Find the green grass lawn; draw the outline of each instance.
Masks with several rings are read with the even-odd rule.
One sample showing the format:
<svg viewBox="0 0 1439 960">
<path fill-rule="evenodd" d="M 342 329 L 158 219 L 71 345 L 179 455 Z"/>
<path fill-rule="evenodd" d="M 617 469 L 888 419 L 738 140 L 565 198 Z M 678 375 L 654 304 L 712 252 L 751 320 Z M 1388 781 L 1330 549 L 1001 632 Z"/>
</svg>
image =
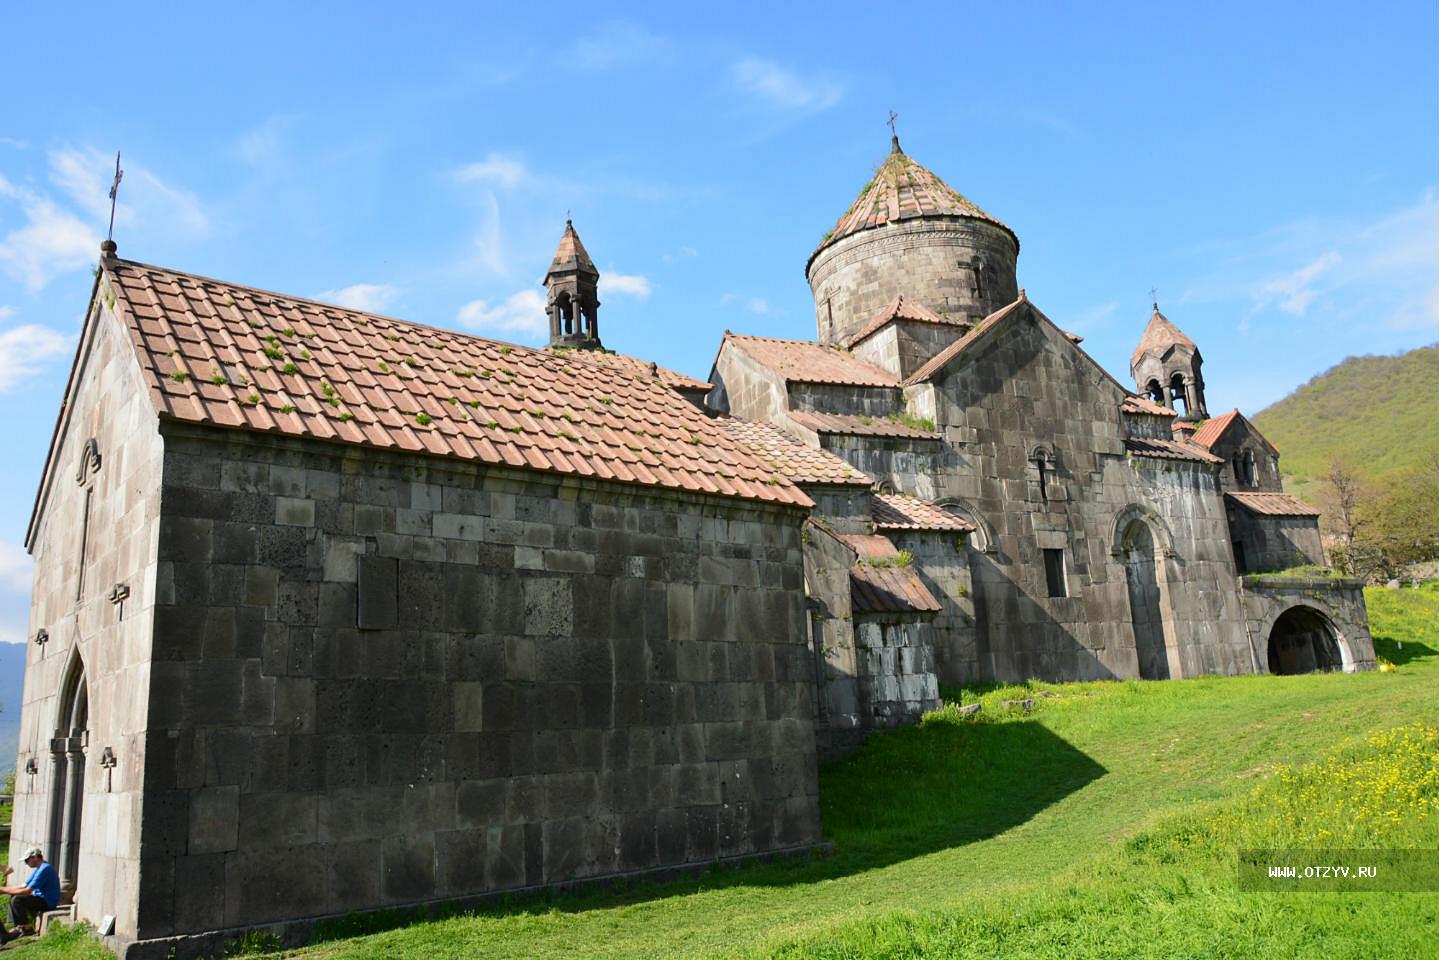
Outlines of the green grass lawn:
<svg viewBox="0 0 1439 960">
<path fill-rule="evenodd" d="M 1233 854 L 1239 847 L 1439 847 L 1439 589 L 1422 590 L 1368 591 L 1376 649 L 1396 669 L 1363 674 L 1058 684 L 962 691 L 965 702 L 984 701 L 978 721 L 941 709 L 918 726 L 873 739 L 864 750 L 821 771 L 824 827 L 834 853 L 801 861 L 715 871 L 698 880 L 605 894 L 559 897 L 326 941 L 288 955 L 307 958 L 452 957 L 739 957 L 743 958 L 982 957 L 1437 956 L 1439 894 L 1239 893 Z M 27 946 L 21 956 L 81 957 L 87 948 L 71 940 Z M 1003 715 L 998 704 L 1020 692 L 1036 699 L 1029 715 Z"/>
</svg>

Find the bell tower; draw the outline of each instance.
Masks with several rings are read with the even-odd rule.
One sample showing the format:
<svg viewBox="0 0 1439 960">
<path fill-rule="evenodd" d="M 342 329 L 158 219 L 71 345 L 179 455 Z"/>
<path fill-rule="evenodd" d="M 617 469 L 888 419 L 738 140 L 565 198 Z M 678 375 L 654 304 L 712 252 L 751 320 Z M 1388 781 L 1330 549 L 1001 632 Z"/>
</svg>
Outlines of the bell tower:
<svg viewBox="0 0 1439 960">
<path fill-rule="evenodd" d="M 601 348 L 597 322 L 598 301 L 597 292 L 599 272 L 585 249 L 571 222 L 568 218 L 558 247 L 544 280 L 547 291 L 547 311 L 550 323 L 550 347 L 592 349 Z"/>
<path fill-rule="evenodd" d="M 1159 404 L 1180 413 L 1182 420 L 1193 421 L 1207 418 L 1201 369 L 1203 361 L 1197 345 L 1162 314 L 1156 303 L 1151 318 L 1131 359 L 1131 371 L 1137 391 Z"/>
</svg>

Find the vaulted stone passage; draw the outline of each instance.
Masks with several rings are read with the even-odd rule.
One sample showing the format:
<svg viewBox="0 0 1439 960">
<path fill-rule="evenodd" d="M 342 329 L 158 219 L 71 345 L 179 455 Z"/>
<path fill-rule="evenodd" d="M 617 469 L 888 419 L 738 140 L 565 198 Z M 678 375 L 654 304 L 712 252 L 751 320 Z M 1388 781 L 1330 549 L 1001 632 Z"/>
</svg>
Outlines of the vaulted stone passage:
<svg viewBox="0 0 1439 960">
<path fill-rule="evenodd" d="M 1154 538 L 1147 524 L 1136 518 L 1126 529 L 1123 537 L 1126 581 L 1137 653 L 1140 677 L 1144 679 L 1168 679 L 1170 675 L 1167 651 L 1165 647 L 1161 595 L 1156 571 Z"/>
<path fill-rule="evenodd" d="M 1334 631 L 1324 617 L 1314 610 L 1302 606 L 1289 609 L 1277 619 L 1270 633 L 1268 645 L 1268 663 L 1271 674 L 1288 675 L 1341 669 L 1342 658 Z"/>
</svg>

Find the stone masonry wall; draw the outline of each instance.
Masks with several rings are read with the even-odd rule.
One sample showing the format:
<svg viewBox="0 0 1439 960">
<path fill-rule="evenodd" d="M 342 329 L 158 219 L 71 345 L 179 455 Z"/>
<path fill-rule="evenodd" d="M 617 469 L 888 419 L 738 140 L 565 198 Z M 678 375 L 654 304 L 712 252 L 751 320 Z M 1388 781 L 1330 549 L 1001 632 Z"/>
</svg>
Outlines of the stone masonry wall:
<svg viewBox="0 0 1439 960">
<path fill-rule="evenodd" d="M 805 627 L 799 511 L 766 510 L 743 503 L 240 434 L 171 427 L 167 432 L 153 678 L 146 757 L 140 936 L 148 939 L 456 897 L 802 847 L 818 840 L 812 663 Z"/>
<path fill-rule="evenodd" d="M 838 345 L 857 332 L 898 295 L 910 297 L 943 316 L 975 322 L 1018 298 L 1015 268 L 1018 252 L 1017 241 L 1006 230 L 988 222 L 959 217 L 929 218 L 894 222 L 846 236 L 819 250 L 806 269 L 814 299 L 819 342 Z"/>
<path fill-rule="evenodd" d="M 1258 515 L 1240 506 L 1229 505 L 1229 523 L 1232 539 L 1242 545 L 1246 573 L 1281 570 L 1306 564 L 1324 565 L 1325 557 L 1317 517 Z"/>
<path fill-rule="evenodd" d="M 1262 671 L 1269 671 L 1268 656 L 1269 639 L 1277 621 L 1286 613 L 1297 608 L 1317 614 L 1331 632 L 1341 651 L 1342 667 L 1345 673 L 1375 669 L 1376 660 L 1363 592 L 1364 582 L 1352 579 L 1247 576 L 1240 579 L 1246 630 Z"/>
<path fill-rule="evenodd" d="M 938 531 L 888 531 L 888 535 L 897 548 L 911 552 L 914 558 L 913 569 L 943 608 L 931 621 L 930 626 L 939 681 L 946 684 L 960 684 L 978 681 L 982 678 L 978 655 L 975 610 L 970 562 L 971 549 L 964 534 Z"/>
<path fill-rule="evenodd" d="M 881 728 L 917 722 L 924 713 L 939 706 L 939 693 L 931 625 L 928 617 L 862 614 L 856 617 L 855 636 L 858 655 L 858 683 L 861 707 L 866 726 Z"/>
<path fill-rule="evenodd" d="M 80 351 L 64 418 L 44 484 L 31 548 L 35 566 L 23 703 L 4 705 L 21 716 L 13 822 L 9 845 L 9 863 L 18 864 L 24 847 L 40 846 L 68 886 L 74 881 L 78 915 L 97 924 L 104 915 L 115 915 L 117 933 L 134 936 L 141 836 L 141 797 L 159 506 L 158 480 L 163 449 L 148 393 L 137 372 L 125 330 L 107 309 L 97 305 Z M 83 767 L 83 788 L 80 793 L 78 871 L 72 874 L 64 862 L 63 827 L 66 816 L 61 772 L 68 767 L 71 783 Z M 61 701 L 69 678 L 82 669 L 88 704 L 88 734 L 70 741 Z M 109 599 L 117 583 L 128 587 L 129 595 L 117 603 Z M 92 437 L 99 456 L 98 469 L 83 451 Z M 114 767 L 101 766 L 106 747 L 115 757 Z M 43 645 L 32 641 L 41 629 L 49 638 Z M 38 772 L 26 772 L 32 760 Z"/>
</svg>

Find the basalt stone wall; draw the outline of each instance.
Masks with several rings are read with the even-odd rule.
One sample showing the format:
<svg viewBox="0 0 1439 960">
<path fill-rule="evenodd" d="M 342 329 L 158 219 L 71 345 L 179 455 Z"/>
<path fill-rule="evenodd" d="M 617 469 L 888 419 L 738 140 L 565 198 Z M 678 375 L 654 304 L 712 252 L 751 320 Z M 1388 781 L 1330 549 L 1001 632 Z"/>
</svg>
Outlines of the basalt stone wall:
<svg viewBox="0 0 1439 960">
<path fill-rule="evenodd" d="M 1279 516 L 1255 514 L 1241 506 L 1231 504 L 1229 508 L 1229 522 L 1232 538 L 1242 551 L 1244 572 L 1276 571 L 1307 564 L 1324 565 L 1325 559 L 1317 516 Z"/>
<path fill-rule="evenodd" d="M 984 221 L 958 217 L 929 217 L 893 222 L 845 236 L 818 251 L 806 269 L 815 302 L 819 342 L 838 345 L 857 332 L 898 295 L 910 297 L 945 317 L 976 322 L 1017 298 L 1016 264 L 1018 253 L 1017 239 L 1005 229 Z"/>
<path fill-rule="evenodd" d="M 973 683 L 981 679 L 977 642 L 975 602 L 970 564 L 971 549 L 964 534 L 938 531 L 885 531 L 897 548 L 909 551 L 914 557 L 913 569 L 943 608 L 930 622 L 936 670 L 940 681 L 947 684 Z"/>
<path fill-rule="evenodd" d="M 186 427 L 167 427 L 144 801 L 139 936 L 161 949 L 181 935 L 652 870 L 813 844 L 819 839 L 812 659 L 806 638 L 800 512 L 638 488 Z"/>
<path fill-rule="evenodd" d="M 1269 644 L 1277 623 L 1285 614 L 1296 610 L 1315 616 L 1340 651 L 1342 669 L 1346 672 L 1370 670 L 1376 667 L 1376 657 L 1368 622 L 1363 580 L 1348 579 L 1257 576 L 1240 577 L 1246 630 L 1261 671 L 1274 672 L 1269 660 Z"/>
<path fill-rule="evenodd" d="M 924 713 L 939 707 L 939 691 L 934 652 L 933 634 L 929 615 L 857 614 L 855 620 L 855 638 L 859 671 L 858 685 L 865 726 L 883 728 L 918 722 Z"/>
</svg>

